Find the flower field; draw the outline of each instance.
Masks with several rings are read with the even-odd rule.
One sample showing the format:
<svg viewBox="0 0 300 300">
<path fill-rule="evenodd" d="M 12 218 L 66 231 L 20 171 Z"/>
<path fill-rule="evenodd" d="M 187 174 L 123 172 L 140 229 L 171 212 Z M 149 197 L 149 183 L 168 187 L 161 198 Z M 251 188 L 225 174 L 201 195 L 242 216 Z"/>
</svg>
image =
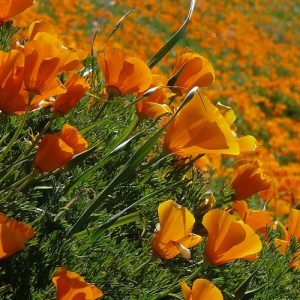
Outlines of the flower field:
<svg viewBox="0 0 300 300">
<path fill-rule="evenodd" d="M 277 1 L 272 4 L 265 0 L 216 0 L 112 1 L 0 0 L 0 299 L 57 299 L 61 300 L 126 299 L 165 299 L 208 300 L 231 299 L 300 300 L 300 89 L 300 34 L 300 5 L 295 1 Z"/>
</svg>

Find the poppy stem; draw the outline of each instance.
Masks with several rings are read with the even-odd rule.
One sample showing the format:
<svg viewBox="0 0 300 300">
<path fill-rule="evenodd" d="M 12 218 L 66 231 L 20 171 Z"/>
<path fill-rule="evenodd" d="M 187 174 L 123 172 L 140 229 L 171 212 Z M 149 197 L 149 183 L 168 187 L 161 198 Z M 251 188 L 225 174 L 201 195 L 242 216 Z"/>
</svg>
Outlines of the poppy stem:
<svg viewBox="0 0 300 300">
<path fill-rule="evenodd" d="M 35 178 L 37 174 L 37 170 L 33 170 L 30 174 L 26 176 L 17 182 L 8 187 L 8 193 L 5 197 L 0 200 L 0 203 L 4 203 L 7 199 L 14 194 L 19 192 L 24 188 Z"/>
<path fill-rule="evenodd" d="M 18 138 L 25 124 L 29 110 L 31 101 L 31 99 L 30 99 L 26 107 L 26 109 L 24 115 L 23 115 L 20 123 L 12 138 L 8 144 L 6 146 L 4 150 L 1 154 L 0 157 L 0 161 L 2 161 L 5 156 L 10 150 Z"/>
<path fill-rule="evenodd" d="M 168 295 L 172 293 L 177 291 L 180 287 L 178 283 L 177 283 L 171 287 L 171 288 L 164 292 L 158 295 L 154 298 L 156 300 L 165 298 Z M 187 277 L 180 280 L 181 281 L 183 281 L 188 282 L 192 280 L 199 274 L 203 267 L 202 264 L 203 264 L 203 260 L 198 263 L 199 264 L 201 265 L 191 274 Z"/>
<path fill-rule="evenodd" d="M 37 137 L 32 144 L 29 149 L 24 152 L 24 154 L 19 158 L 22 158 L 30 153 L 35 147 L 36 146 L 47 131 L 57 117 L 56 113 L 55 115 L 54 113 L 52 116 L 44 127 L 38 135 Z"/>
</svg>

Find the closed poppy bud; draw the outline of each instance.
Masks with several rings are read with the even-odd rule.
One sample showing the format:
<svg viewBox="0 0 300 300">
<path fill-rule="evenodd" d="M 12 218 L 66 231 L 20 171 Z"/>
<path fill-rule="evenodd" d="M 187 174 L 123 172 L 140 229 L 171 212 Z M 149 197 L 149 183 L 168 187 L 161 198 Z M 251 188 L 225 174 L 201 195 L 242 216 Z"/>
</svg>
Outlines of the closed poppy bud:
<svg viewBox="0 0 300 300">
<path fill-rule="evenodd" d="M 135 93 L 139 92 L 144 91 L 150 86 L 152 79 L 152 74 L 150 70 L 146 64 L 140 59 L 130 55 L 125 51 L 121 49 L 117 48 L 109 48 L 111 49 L 106 49 L 104 53 L 99 56 L 99 63 L 105 79 L 106 89 L 107 93 L 111 96 L 118 96 Z"/>
<path fill-rule="evenodd" d="M 201 99 L 199 93 L 196 93 L 192 99 L 185 105 L 167 128 L 165 140 L 165 146 L 169 152 L 175 153 L 176 155 L 186 157 L 194 157 L 200 154 L 214 153 L 225 154 L 239 155 L 240 151 L 239 144 L 235 134 L 231 129 L 226 120 L 217 108 L 206 98 Z"/>
<path fill-rule="evenodd" d="M 8 218 L 5 214 L 0 213 L 0 259 L 3 259 L 19 251 L 23 250 L 25 246 L 24 243 L 29 240 L 33 238 L 34 234 L 34 231 L 31 226 L 15 220 Z"/>
<path fill-rule="evenodd" d="M 88 149 L 88 143 L 79 132 L 76 128 L 70 125 L 66 124 L 65 124 L 62 129 L 61 131 L 61 135 L 60 135 L 64 142 L 73 149 L 75 154 L 80 153 Z"/>
<path fill-rule="evenodd" d="M 91 300 L 95 300 L 101 298 L 103 295 L 102 291 L 95 286 L 91 284 L 86 282 L 83 277 L 78 274 L 74 272 L 69 271 L 62 267 L 57 269 L 57 273 L 52 279 L 52 281 L 56 287 L 57 291 L 57 300 L 70 300 L 74 299 Z"/>
<path fill-rule="evenodd" d="M 63 115 L 71 111 L 74 106 L 82 99 L 85 94 L 89 89 L 89 84 L 81 77 L 75 74 L 73 74 L 70 78 L 65 85 L 66 89 L 67 89 L 66 93 L 62 94 L 58 96 L 57 97 L 53 105 L 53 110 L 55 113 Z"/>
<path fill-rule="evenodd" d="M 264 174 L 259 161 L 243 161 L 236 165 L 236 174 L 231 182 L 231 186 L 235 192 L 233 198 L 235 200 L 242 200 L 247 198 L 260 191 L 268 189 L 271 185 L 270 186 L 271 179 Z"/>
<path fill-rule="evenodd" d="M 26 9 L 33 5 L 34 0 L 0 0 L 0 8 L 1 6 L 0 15 L 0 24 L 5 22 L 12 18 L 18 14 L 22 12 Z"/>
<path fill-rule="evenodd" d="M 207 243 L 205 249 L 205 255 L 212 264 L 217 265 L 221 265 L 237 259 L 244 259 L 250 261 L 256 260 L 258 254 L 262 248 L 262 244 L 258 236 L 250 226 L 237 219 L 227 211 L 218 209 L 214 209 L 205 214 L 202 222 L 208 233 Z"/>
<path fill-rule="evenodd" d="M 68 163 L 72 158 L 74 153 L 74 149 L 67 144 L 61 137 L 60 134 L 46 134 L 42 140 L 40 144 L 36 153 L 34 164 L 35 168 L 38 169 L 41 173 L 46 172 L 50 172 L 55 170 L 58 168 L 62 167 Z"/>
<path fill-rule="evenodd" d="M 173 76 L 178 75 L 173 85 L 179 88 L 179 90 L 183 92 L 191 89 L 196 86 L 201 87 L 205 87 L 209 86 L 213 84 L 215 78 L 215 74 L 212 66 L 208 60 L 204 57 L 185 48 L 177 57 L 174 70 L 173 72 Z"/>
<path fill-rule="evenodd" d="M 156 90 L 148 96 L 140 100 L 136 105 L 136 110 L 138 115 L 143 118 L 150 118 L 154 119 L 157 118 L 157 110 L 154 114 L 153 112 L 153 108 L 151 111 L 150 108 L 152 103 L 154 103 L 158 105 L 163 105 L 164 101 L 173 95 L 168 88 L 164 88 L 161 86 L 165 86 L 167 82 L 164 76 L 153 74 L 152 77 L 152 82 L 149 88 L 159 87 Z M 137 92 L 137 97 L 139 97 L 144 93 L 142 92 L 138 93 Z M 152 104 L 152 108 L 155 107 Z"/>
<path fill-rule="evenodd" d="M 186 259 L 190 258 L 189 248 L 193 247 L 202 241 L 202 237 L 198 235 L 193 234 L 192 231 L 195 221 L 193 215 L 185 208 L 177 204 L 171 199 L 160 204 L 158 208 L 159 220 L 159 225 L 152 240 L 152 247 L 156 254 L 161 258 L 170 259 L 180 254 Z"/>
<path fill-rule="evenodd" d="M 221 291 L 213 284 L 209 281 L 205 279 L 198 279 L 193 282 L 192 289 L 189 288 L 187 284 L 183 281 L 180 282 L 181 290 L 185 300 L 223 300 L 223 297 Z"/>
</svg>

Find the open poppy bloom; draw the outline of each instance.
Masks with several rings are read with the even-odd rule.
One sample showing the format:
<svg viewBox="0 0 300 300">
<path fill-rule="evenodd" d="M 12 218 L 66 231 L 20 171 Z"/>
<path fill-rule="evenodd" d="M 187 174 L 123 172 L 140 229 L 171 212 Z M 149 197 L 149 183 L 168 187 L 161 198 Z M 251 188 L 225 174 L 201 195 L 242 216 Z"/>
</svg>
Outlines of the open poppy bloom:
<svg viewBox="0 0 300 300">
<path fill-rule="evenodd" d="M 172 200 L 167 200 L 159 205 L 158 209 L 159 219 L 159 224 L 152 240 L 152 248 L 159 257 L 167 259 L 171 259 L 180 254 L 187 259 L 191 258 L 189 248 L 193 247 L 202 241 L 202 237 L 198 235 L 193 234 L 192 231 L 195 222 L 195 218 L 189 210 L 179 205 Z"/>
<path fill-rule="evenodd" d="M 95 286 L 91 284 L 86 282 L 83 277 L 78 274 L 74 272 L 69 271 L 62 267 L 58 267 L 57 273 L 52 279 L 52 281 L 56 287 L 57 291 L 57 300 L 76 300 L 74 299 L 83 300 L 95 300 L 101 298 L 103 295 L 102 291 Z"/>
<path fill-rule="evenodd" d="M 42 140 L 36 153 L 34 164 L 35 168 L 41 172 L 41 173 L 46 172 L 54 171 L 58 168 L 65 166 L 73 157 L 73 155 L 82 152 L 86 150 L 88 146 L 87 142 L 77 130 L 75 127 L 66 124 L 63 127 L 61 133 L 51 134 L 46 134 Z"/>
<path fill-rule="evenodd" d="M 291 208 L 289 212 L 289 216 L 287 226 L 287 231 L 282 225 L 283 235 L 283 239 L 275 238 L 274 241 L 276 246 L 279 246 L 279 250 L 281 253 L 285 253 L 290 243 L 291 238 L 293 235 L 296 240 L 296 241 L 300 242 L 300 210 L 295 209 Z"/>
<path fill-rule="evenodd" d="M 242 200 L 240 201 L 236 201 L 232 202 L 232 206 L 233 208 L 238 214 L 243 222 L 251 227 L 254 231 L 258 231 L 264 234 L 266 233 L 267 226 L 272 227 L 274 224 L 271 216 L 269 212 L 261 210 L 255 210 L 249 209 L 247 204 L 246 201 Z"/>
<path fill-rule="evenodd" d="M 47 35 L 52 36 L 52 43 L 51 56 L 56 56 L 60 58 L 59 68 L 59 72 L 68 71 L 72 71 L 79 70 L 83 68 L 81 62 L 85 57 L 81 49 L 75 49 L 67 48 L 57 36 L 55 26 L 47 22 L 43 21 L 35 21 L 30 25 L 28 33 L 28 41 L 37 40 L 42 40 L 47 39 Z"/>
<path fill-rule="evenodd" d="M 64 93 L 67 91 L 58 78 L 58 76 L 61 72 L 68 71 L 73 71 L 82 67 L 79 57 L 75 52 L 70 50 L 64 46 L 57 36 L 43 31 L 48 27 L 48 25 L 40 22 L 36 22 L 31 25 L 29 32 L 31 39 L 23 46 L 19 46 L 20 51 L 24 53 L 25 57 L 24 74 L 24 83 L 27 91 L 35 97 L 32 100 L 32 104 L 38 104 L 41 100 Z"/>
<path fill-rule="evenodd" d="M 136 105 L 136 110 L 138 115 L 143 118 L 154 118 L 157 116 L 157 112 L 153 114 L 153 110 L 149 112 L 150 107 L 153 102 L 154 104 L 152 108 L 157 104 L 163 105 L 164 101 L 169 98 L 172 94 L 169 90 L 168 88 L 159 88 L 156 90 L 148 96 L 143 99 L 140 100 Z M 168 83 L 165 77 L 161 75 L 153 74 L 152 77 L 152 82 L 149 88 L 164 86 Z M 137 92 L 137 97 L 139 97 L 146 91 L 138 93 Z M 158 106 L 157 107 L 159 110 Z"/>
<path fill-rule="evenodd" d="M 217 209 L 213 209 L 204 215 L 202 223 L 208 232 L 208 237 L 205 249 L 205 255 L 212 264 L 217 265 L 221 265 L 237 259 L 244 259 L 249 261 L 253 261 L 257 259 L 257 254 L 262 250 L 262 244 L 258 236 L 250 226 L 237 219 L 227 211 Z"/>
<path fill-rule="evenodd" d="M 228 121 L 221 113 L 218 108 L 211 103 L 206 97 L 202 99 L 197 92 L 192 99 L 185 105 L 167 128 L 165 140 L 165 146 L 168 151 L 183 157 L 194 157 L 200 154 L 215 153 L 223 154 L 240 155 L 240 148 L 238 139 L 235 134 L 231 129 Z"/>
<path fill-rule="evenodd" d="M 198 279 L 193 282 L 192 289 L 189 288 L 187 284 L 183 281 L 180 282 L 181 290 L 185 300 L 223 300 L 223 297 L 221 291 L 213 284 L 209 281 L 205 279 Z"/>
<path fill-rule="evenodd" d="M 67 89 L 66 93 L 57 96 L 57 97 L 53 105 L 53 111 L 58 114 L 63 115 L 71 111 L 74 106 L 82 99 L 85 94 L 89 89 L 89 84 L 81 77 L 76 74 L 73 74 L 70 78 L 65 85 L 66 89 Z"/>
<path fill-rule="evenodd" d="M 24 243 L 29 240 L 32 239 L 35 233 L 31 226 L 15 220 L 8 218 L 5 214 L 0 213 L 0 259 L 3 259 L 19 251 L 23 250 L 25 246 Z"/>
<path fill-rule="evenodd" d="M 231 185 L 235 192 L 233 198 L 235 200 L 242 200 L 247 198 L 260 191 L 265 190 L 271 187 L 271 179 L 263 173 L 260 162 L 256 160 L 257 161 L 242 161 L 236 165 L 236 174 L 232 180 Z"/>
<path fill-rule="evenodd" d="M 0 51 L 0 110 L 5 114 L 13 114 L 25 111 L 27 104 L 28 99 L 28 95 L 24 88 L 23 84 L 24 66 L 24 57 L 23 53 L 17 50 L 12 50 L 8 53 Z"/>
<path fill-rule="evenodd" d="M 0 24 L 5 22 L 11 19 L 18 14 L 22 12 L 26 9 L 33 5 L 34 0 L 0 0 L 0 8 L 1 6 L 0 15 Z"/>
<path fill-rule="evenodd" d="M 208 60 L 204 57 L 187 49 L 185 49 L 177 56 L 173 74 L 175 77 L 177 73 L 179 75 L 173 85 L 179 88 L 181 92 L 187 91 L 191 89 L 196 86 L 200 87 L 204 87 L 211 86 L 215 79 L 215 74 L 212 66 Z"/>
<path fill-rule="evenodd" d="M 105 77 L 106 91 L 110 96 L 118 96 L 135 93 L 139 92 L 144 91 L 149 87 L 152 81 L 152 74 L 150 70 L 146 64 L 140 59 L 130 55 L 130 54 L 123 50 L 118 48 L 111 48 L 105 50 L 104 54 L 100 55 L 98 60 L 102 71 Z"/>
</svg>

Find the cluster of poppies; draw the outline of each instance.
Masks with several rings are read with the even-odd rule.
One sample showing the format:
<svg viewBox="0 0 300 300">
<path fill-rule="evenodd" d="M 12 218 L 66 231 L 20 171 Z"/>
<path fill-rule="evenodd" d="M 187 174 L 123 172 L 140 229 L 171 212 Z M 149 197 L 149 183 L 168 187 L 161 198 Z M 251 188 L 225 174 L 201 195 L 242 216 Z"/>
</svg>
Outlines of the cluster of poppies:
<svg viewBox="0 0 300 300">
<path fill-rule="evenodd" d="M 236 116 L 232 108 L 219 103 L 215 104 L 204 95 L 202 88 L 212 86 L 215 80 L 215 72 L 208 59 L 190 50 L 186 49 L 178 54 L 172 75 L 168 78 L 160 74 L 155 73 L 140 59 L 120 48 L 107 47 L 97 58 L 105 83 L 106 100 L 134 93 L 137 100 L 136 112 L 140 119 L 159 119 L 158 126 L 167 126 L 162 146 L 179 161 L 195 159 L 195 167 L 200 167 L 209 154 L 237 156 L 256 150 L 256 140 L 252 135 L 238 136 L 235 124 Z M 206 208 L 201 219 L 196 219 L 188 209 L 171 200 L 161 203 L 158 208 L 159 223 L 152 238 L 152 249 L 161 259 L 171 259 L 179 255 L 186 259 L 191 259 L 190 249 L 206 240 L 204 254 L 205 258 L 213 265 L 222 265 L 237 259 L 243 259 L 251 262 L 256 260 L 262 248 L 261 238 L 270 243 L 266 233 L 268 228 L 280 227 L 285 235 L 274 241 L 280 252 L 285 253 L 293 237 L 300 242 L 300 211 L 291 208 L 287 225 L 274 223 L 272 214 L 264 210 L 253 210 L 249 208 L 246 199 L 256 193 L 271 188 L 271 179 L 265 175 L 259 160 L 242 160 L 237 163 L 231 185 L 234 192 L 231 207 L 224 209 L 214 209 L 214 198 L 206 199 Z M 43 21 L 37 21 L 30 25 L 28 36 L 24 44 L 17 42 L 9 52 L 0 52 L 0 110 L 5 115 L 18 114 L 25 115 L 32 111 L 50 106 L 54 118 L 58 118 L 70 112 L 90 88 L 89 83 L 76 73 L 82 68 L 81 62 L 84 57 L 79 53 L 66 47 L 58 37 L 53 26 Z M 88 143 L 74 126 L 65 124 L 59 133 L 49 133 L 39 136 L 39 145 L 35 153 L 34 170 L 40 173 L 50 172 L 66 167 L 76 154 L 82 153 L 88 149 Z M 4 259 L 24 249 L 26 242 L 34 237 L 33 227 L 0 214 L 0 259 Z M 57 289 L 57 299 L 99 299 L 103 294 L 99 289 L 88 283 L 78 274 L 60 267 L 52 280 Z M 215 285 L 205 279 L 196 279 L 191 290 L 183 280 L 180 284 L 185 299 L 223 299 L 222 293 Z M 5 22 L 31 5 L 33 1 L 0 1 L 0 24 Z M 196 221 L 207 231 L 205 237 L 192 232 Z M 296 252 L 290 266 L 297 269 L 300 265 L 300 254 Z M 68 78 L 65 83 L 59 79 L 62 72 Z M 186 97 L 191 92 L 193 97 Z"/>
</svg>

